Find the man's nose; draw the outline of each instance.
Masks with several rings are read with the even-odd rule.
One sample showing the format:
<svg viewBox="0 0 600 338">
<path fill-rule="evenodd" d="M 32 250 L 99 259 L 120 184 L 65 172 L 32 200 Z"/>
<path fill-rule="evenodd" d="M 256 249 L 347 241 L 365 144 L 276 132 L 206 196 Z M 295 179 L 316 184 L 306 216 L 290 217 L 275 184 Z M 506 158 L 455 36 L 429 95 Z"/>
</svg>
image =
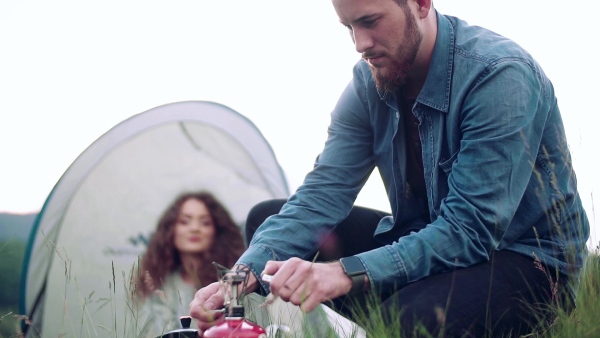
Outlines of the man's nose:
<svg viewBox="0 0 600 338">
<path fill-rule="evenodd" d="M 356 51 L 361 54 L 370 49 L 374 46 L 374 44 L 373 40 L 369 34 L 368 33 L 368 32 L 362 29 L 354 29 L 353 32 L 353 39 L 355 46 Z"/>
</svg>

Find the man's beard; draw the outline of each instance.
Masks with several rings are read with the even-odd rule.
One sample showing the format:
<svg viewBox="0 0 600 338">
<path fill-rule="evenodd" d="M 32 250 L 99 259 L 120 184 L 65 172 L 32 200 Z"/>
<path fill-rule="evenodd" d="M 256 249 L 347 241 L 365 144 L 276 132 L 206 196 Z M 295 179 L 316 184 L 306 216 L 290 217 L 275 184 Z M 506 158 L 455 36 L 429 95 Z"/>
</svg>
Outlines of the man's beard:
<svg viewBox="0 0 600 338">
<path fill-rule="evenodd" d="M 415 19 L 407 6 L 405 12 L 407 18 L 405 28 L 404 40 L 403 44 L 397 46 L 394 55 L 390 55 L 391 63 L 387 68 L 379 69 L 369 64 L 369 66 L 374 77 L 377 88 L 387 92 L 395 92 L 405 84 L 411 70 L 422 40 L 422 34 L 418 29 Z"/>
</svg>

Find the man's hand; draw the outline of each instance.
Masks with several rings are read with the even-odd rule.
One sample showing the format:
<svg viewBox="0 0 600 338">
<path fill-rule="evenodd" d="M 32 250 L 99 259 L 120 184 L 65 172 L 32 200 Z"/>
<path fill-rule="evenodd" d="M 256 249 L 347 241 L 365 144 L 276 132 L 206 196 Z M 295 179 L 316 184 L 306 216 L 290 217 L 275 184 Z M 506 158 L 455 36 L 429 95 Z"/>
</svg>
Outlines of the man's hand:
<svg viewBox="0 0 600 338">
<path fill-rule="evenodd" d="M 222 308 L 224 304 L 224 296 L 223 291 L 219 282 L 215 282 L 197 291 L 193 300 L 190 304 L 190 316 L 196 319 L 196 323 L 200 331 L 198 333 L 201 338 L 204 331 L 217 324 L 223 320 L 223 312 L 215 311 Z"/>
<path fill-rule="evenodd" d="M 224 312 L 219 310 L 223 308 L 225 300 L 224 292 L 221 286 L 220 282 L 215 282 L 197 291 L 193 300 L 190 304 L 190 316 L 196 319 L 196 322 L 200 332 L 198 332 L 200 338 L 206 330 L 224 320 Z M 259 286 L 256 278 L 253 273 L 249 272 L 248 277 L 248 282 L 246 292 L 251 292 Z M 237 266 L 230 269 L 234 272 L 237 268 Z"/>
<path fill-rule="evenodd" d="M 312 311 L 316 306 L 325 301 L 333 299 L 348 293 L 351 289 L 352 285 L 352 280 L 345 274 L 341 265 L 339 262 L 326 263 L 315 263 L 302 260 L 298 258 L 292 258 L 286 261 L 268 261 L 262 274 L 273 275 L 270 284 L 271 293 L 276 296 L 279 296 L 282 300 L 291 302 L 292 304 L 299 305 L 303 311 L 308 312 Z"/>
</svg>

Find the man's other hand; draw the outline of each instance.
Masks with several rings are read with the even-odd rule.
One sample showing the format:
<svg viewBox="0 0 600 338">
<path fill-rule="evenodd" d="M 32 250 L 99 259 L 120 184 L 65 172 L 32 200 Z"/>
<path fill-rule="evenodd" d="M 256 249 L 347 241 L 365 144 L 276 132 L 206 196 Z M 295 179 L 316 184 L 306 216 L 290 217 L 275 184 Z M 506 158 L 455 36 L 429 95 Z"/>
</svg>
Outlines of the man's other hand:
<svg viewBox="0 0 600 338">
<path fill-rule="evenodd" d="M 295 305 L 299 305 L 303 311 L 308 312 L 312 311 L 316 306 L 325 301 L 333 299 L 348 293 L 351 289 L 352 285 L 352 280 L 345 274 L 339 261 L 328 263 L 315 263 L 302 260 L 298 258 L 292 258 L 286 261 L 268 261 L 262 274 L 268 274 L 273 276 L 270 282 L 270 289 L 272 294 L 279 297 L 284 301 L 288 301 Z"/>
</svg>

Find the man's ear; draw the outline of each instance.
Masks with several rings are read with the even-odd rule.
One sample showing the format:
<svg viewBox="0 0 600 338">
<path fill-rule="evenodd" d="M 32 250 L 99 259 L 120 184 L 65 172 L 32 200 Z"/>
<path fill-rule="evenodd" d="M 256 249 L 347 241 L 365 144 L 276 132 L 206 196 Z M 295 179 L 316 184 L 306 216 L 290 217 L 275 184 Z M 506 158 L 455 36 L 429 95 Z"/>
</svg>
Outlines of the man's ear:
<svg viewBox="0 0 600 338">
<path fill-rule="evenodd" d="M 433 1 L 431 0 L 415 0 L 418 6 L 418 13 L 420 18 L 422 19 L 426 18 L 429 14 L 430 11 L 433 6 Z"/>
</svg>

